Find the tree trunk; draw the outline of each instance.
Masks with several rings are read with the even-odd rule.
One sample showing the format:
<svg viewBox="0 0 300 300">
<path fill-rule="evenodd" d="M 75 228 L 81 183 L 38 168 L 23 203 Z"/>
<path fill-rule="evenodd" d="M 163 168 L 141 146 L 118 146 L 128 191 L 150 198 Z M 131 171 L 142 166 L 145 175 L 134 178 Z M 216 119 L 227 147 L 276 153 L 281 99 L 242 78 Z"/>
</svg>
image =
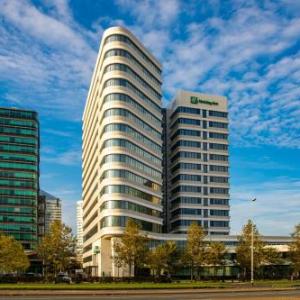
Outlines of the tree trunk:
<svg viewBox="0 0 300 300">
<path fill-rule="evenodd" d="M 223 265 L 222 268 L 222 282 L 226 281 L 225 280 L 225 265 Z"/>
<path fill-rule="evenodd" d="M 127 277 L 131 277 L 132 275 L 132 265 L 130 262 L 129 267 L 129 276 Z"/>
</svg>

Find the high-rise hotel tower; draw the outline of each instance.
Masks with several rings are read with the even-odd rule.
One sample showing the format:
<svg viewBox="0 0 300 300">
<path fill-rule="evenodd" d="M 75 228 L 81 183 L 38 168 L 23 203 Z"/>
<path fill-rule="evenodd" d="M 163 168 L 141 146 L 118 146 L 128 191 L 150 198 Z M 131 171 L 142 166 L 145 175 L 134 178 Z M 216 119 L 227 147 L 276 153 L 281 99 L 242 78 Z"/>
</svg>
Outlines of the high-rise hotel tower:
<svg viewBox="0 0 300 300">
<path fill-rule="evenodd" d="M 129 218 L 140 224 L 141 228 L 149 233 L 159 233 L 162 229 L 162 156 L 161 67 L 159 63 L 129 31 L 120 27 L 113 27 L 104 32 L 91 83 L 83 117 L 83 225 L 84 238 L 83 259 L 84 267 L 91 270 L 94 275 L 112 274 L 114 266 L 111 262 L 113 237 L 121 234 Z"/>
<path fill-rule="evenodd" d="M 164 201 L 166 212 L 165 216 L 168 232 L 175 233 L 186 233 L 188 227 L 192 222 L 196 222 L 204 228 L 208 235 L 229 235 L 229 202 L 228 128 L 227 98 L 223 97 L 191 92 L 179 91 L 166 111 L 164 136 L 167 136 L 165 161 L 166 171 L 164 190 L 166 197 Z"/>
</svg>

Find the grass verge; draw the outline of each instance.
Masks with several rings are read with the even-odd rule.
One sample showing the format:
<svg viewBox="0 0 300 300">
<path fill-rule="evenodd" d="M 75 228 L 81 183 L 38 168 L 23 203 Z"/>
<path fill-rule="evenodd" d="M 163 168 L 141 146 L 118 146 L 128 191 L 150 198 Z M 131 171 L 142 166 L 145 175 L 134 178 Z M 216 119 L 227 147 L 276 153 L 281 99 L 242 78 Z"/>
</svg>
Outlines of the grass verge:
<svg viewBox="0 0 300 300">
<path fill-rule="evenodd" d="M 183 281 L 178 282 L 168 283 L 153 283 L 149 282 L 145 283 L 94 283 L 66 284 L 32 283 L 4 284 L 0 284 L 0 290 L 127 290 L 150 289 L 196 289 L 215 288 L 219 289 L 234 288 L 251 288 L 251 284 L 247 283 L 215 282 L 207 282 L 203 281 L 195 282 Z M 300 281 L 279 280 L 277 281 L 256 281 L 254 287 L 274 288 L 285 288 L 300 287 Z"/>
</svg>

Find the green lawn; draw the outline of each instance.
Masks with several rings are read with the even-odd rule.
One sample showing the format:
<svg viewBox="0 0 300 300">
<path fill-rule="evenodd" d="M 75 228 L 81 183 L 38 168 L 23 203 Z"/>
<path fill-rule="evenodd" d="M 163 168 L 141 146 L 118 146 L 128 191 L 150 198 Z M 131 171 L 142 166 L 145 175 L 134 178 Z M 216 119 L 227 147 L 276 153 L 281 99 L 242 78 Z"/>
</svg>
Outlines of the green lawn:
<svg viewBox="0 0 300 300">
<path fill-rule="evenodd" d="M 180 281 L 182 282 L 164 283 L 153 283 L 149 282 L 145 283 L 89 283 L 73 284 L 69 285 L 65 284 L 54 284 L 32 283 L 4 284 L 0 284 L 0 290 L 69 290 L 113 290 L 120 289 L 118 290 L 127 289 L 164 289 L 205 288 L 245 288 L 250 287 L 250 283 L 212 282 L 198 282 Z M 254 285 L 257 287 L 284 288 L 300 286 L 300 281 L 277 280 L 279 281 L 256 281 Z"/>
</svg>

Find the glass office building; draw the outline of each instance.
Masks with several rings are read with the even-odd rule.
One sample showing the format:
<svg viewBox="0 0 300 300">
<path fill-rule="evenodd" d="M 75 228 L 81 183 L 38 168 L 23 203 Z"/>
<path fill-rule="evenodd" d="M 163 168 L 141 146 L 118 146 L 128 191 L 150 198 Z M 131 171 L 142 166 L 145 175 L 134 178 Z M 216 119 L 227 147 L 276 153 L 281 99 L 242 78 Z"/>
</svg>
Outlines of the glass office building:
<svg viewBox="0 0 300 300">
<path fill-rule="evenodd" d="M 8 235 L 13 236 L 23 244 L 24 248 L 29 250 L 35 248 L 37 241 L 37 208 L 39 184 L 39 127 L 38 116 L 36 112 L 11 108 L 0 108 L 0 231 Z"/>
</svg>

